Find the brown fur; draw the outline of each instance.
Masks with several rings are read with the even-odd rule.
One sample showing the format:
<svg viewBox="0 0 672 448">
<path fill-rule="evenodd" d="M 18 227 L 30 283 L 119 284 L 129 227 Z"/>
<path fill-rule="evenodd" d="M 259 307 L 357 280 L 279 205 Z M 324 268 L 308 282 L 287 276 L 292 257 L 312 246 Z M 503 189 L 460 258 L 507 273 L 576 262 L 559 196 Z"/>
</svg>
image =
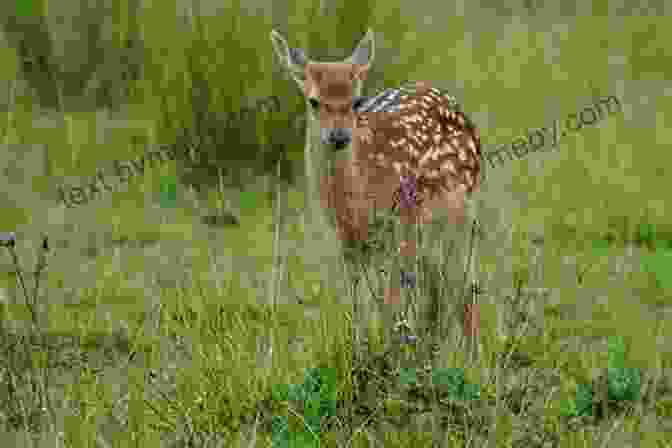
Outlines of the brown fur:
<svg viewBox="0 0 672 448">
<path fill-rule="evenodd" d="M 468 201 L 470 195 L 480 187 L 481 156 L 478 132 L 465 115 L 460 112 L 454 99 L 425 82 L 402 86 L 399 90 L 401 95 L 394 100 L 399 110 L 383 107 L 387 112 L 355 112 L 353 108 L 355 96 L 361 94 L 361 87 L 374 58 L 375 49 L 373 31 L 369 29 L 349 58 L 342 62 L 319 63 L 310 60 L 302 50 L 290 47 L 285 39 L 275 30 L 270 33 L 274 50 L 306 97 L 309 109 L 306 145 L 304 150 L 310 211 L 318 225 L 322 225 L 325 209 L 335 220 L 338 236 L 344 242 L 368 239 L 368 212 L 373 208 L 391 208 L 398 204 L 401 177 L 411 175 L 417 180 L 417 206 L 410 209 L 399 208 L 402 223 L 429 223 L 442 211 L 455 223 L 465 223 L 467 215 L 475 220 L 476 227 L 478 201 Z M 401 306 L 400 283 L 398 276 L 391 276 L 385 295 L 386 304 Z M 401 244 L 399 253 L 404 257 L 414 257 L 418 243 L 409 235 Z M 476 283 L 476 242 L 469 252 L 469 267 L 471 280 Z M 348 129 L 353 134 L 349 149 L 335 154 L 333 150 L 348 143 Z M 465 320 L 465 329 L 472 328 L 475 314 L 465 308 L 464 312 L 472 313 Z M 320 190 L 318 211 L 312 208 L 315 190 Z M 388 318 L 393 316 L 389 308 L 385 311 Z M 466 243 L 470 236 L 464 235 Z"/>
<path fill-rule="evenodd" d="M 465 115 L 448 109 L 448 99 L 433 92 L 428 84 L 422 83 L 415 94 L 404 99 L 405 109 L 399 112 L 387 112 L 356 114 L 350 110 L 337 118 L 333 114 L 319 115 L 325 126 L 344 126 L 346 122 L 351 124 L 353 131 L 353 158 L 337 163 L 334 176 L 322 180 L 322 205 L 336 210 L 338 234 L 345 239 L 364 240 L 368 234 L 368 213 L 373 207 L 391 209 L 394 204 L 394 197 L 400 183 L 400 175 L 413 173 L 418 180 L 422 203 L 415 209 L 401 209 L 401 221 L 407 223 L 432 221 L 432 211 L 440 207 L 448 208 L 450 217 L 457 223 L 465 219 L 464 204 L 466 196 L 479 187 L 480 173 L 480 143 L 477 130 L 469 125 Z M 338 80 L 348 71 L 340 66 Z M 323 107 L 328 108 L 330 104 L 321 96 Z M 322 82 L 330 77 L 322 75 Z"/>
</svg>

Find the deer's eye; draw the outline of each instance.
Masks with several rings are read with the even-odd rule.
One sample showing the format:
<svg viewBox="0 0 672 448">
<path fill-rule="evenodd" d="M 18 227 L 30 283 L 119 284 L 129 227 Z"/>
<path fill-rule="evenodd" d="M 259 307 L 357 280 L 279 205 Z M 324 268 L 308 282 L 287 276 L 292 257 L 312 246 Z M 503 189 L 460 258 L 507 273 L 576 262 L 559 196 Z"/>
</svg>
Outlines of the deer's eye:
<svg viewBox="0 0 672 448">
<path fill-rule="evenodd" d="M 367 98 L 363 96 L 358 96 L 360 97 L 356 97 L 353 101 L 352 109 L 355 111 L 356 111 L 366 102 Z"/>
<path fill-rule="evenodd" d="M 319 107 L 319 102 L 316 98 L 312 97 L 308 99 L 310 106 L 315 110 L 317 110 Z"/>
</svg>

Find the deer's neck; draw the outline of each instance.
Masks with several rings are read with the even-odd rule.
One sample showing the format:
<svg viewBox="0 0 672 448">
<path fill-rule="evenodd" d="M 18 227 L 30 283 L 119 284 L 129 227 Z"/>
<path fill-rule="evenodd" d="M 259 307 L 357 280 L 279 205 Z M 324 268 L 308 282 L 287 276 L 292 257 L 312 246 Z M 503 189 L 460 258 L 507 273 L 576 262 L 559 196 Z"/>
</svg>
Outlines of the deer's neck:
<svg viewBox="0 0 672 448">
<path fill-rule="evenodd" d="M 337 151 L 323 145 L 320 140 L 320 128 L 316 120 L 308 119 L 309 124 L 306 137 L 305 160 L 306 176 L 310 207 L 314 222 L 325 224 L 329 223 L 333 229 L 337 221 L 349 216 L 356 221 L 350 224 L 355 227 L 361 227 L 360 221 L 364 218 L 358 216 L 363 213 L 362 200 L 366 186 L 366 176 L 362 166 L 358 163 L 356 138 L 347 148 Z"/>
</svg>

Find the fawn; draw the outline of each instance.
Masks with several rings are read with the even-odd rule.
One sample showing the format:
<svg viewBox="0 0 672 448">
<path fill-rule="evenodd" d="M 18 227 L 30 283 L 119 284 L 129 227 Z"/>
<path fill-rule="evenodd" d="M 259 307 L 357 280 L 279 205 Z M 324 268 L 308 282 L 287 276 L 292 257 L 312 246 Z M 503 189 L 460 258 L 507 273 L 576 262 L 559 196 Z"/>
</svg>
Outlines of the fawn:
<svg viewBox="0 0 672 448">
<path fill-rule="evenodd" d="M 400 222 L 421 224 L 433 222 L 442 213 L 454 224 L 464 223 L 469 218 L 476 222 L 476 207 L 470 196 L 480 186 L 481 170 L 481 154 L 479 134 L 475 126 L 461 110 L 455 99 L 442 90 L 424 82 L 407 82 L 399 87 L 385 90 L 371 97 L 362 97 L 362 84 L 370 70 L 374 55 L 374 33 L 369 29 L 350 57 L 341 62 L 316 62 L 309 59 L 303 50 L 289 47 L 285 39 L 275 30 L 271 31 L 271 40 L 276 54 L 304 94 L 307 106 L 307 122 L 305 162 L 309 202 L 319 203 L 342 242 L 349 243 L 366 240 L 369 232 L 369 213 L 371 209 L 398 210 Z M 400 252 L 408 257 L 415 257 L 415 242 L 403 241 Z M 475 256 L 471 256 L 468 268 L 475 282 Z M 391 285 L 386 297 L 391 297 L 399 290 Z"/>
</svg>

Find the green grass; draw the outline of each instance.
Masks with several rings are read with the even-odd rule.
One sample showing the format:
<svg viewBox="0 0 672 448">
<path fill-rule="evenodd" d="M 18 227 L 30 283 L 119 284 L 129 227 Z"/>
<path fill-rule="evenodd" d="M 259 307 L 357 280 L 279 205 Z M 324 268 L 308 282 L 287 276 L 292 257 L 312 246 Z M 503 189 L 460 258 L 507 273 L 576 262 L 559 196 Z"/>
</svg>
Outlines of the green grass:
<svg viewBox="0 0 672 448">
<path fill-rule="evenodd" d="M 172 176 L 164 176 L 161 180 L 160 202 L 161 206 L 167 208 L 171 208 L 175 207 L 177 198 L 177 179 Z"/>
<path fill-rule="evenodd" d="M 627 242 L 646 248 L 646 252 L 642 256 L 642 270 L 650 275 L 652 282 L 663 291 L 668 292 L 672 287 L 671 278 L 672 280 L 672 240 L 665 239 L 667 235 L 659 235 L 656 231 L 655 226 L 650 224 L 639 224 L 632 240 Z M 607 234 L 606 238 L 593 240 L 593 252 L 602 257 L 608 257 L 612 252 L 615 247 L 618 247 L 618 241 L 614 238 L 613 234 Z"/>
<path fill-rule="evenodd" d="M 24 17 L 28 17 L 33 14 L 33 8 L 34 8 L 32 0 L 15 0 L 16 8 L 16 12 L 17 16 Z"/>
<path fill-rule="evenodd" d="M 10 298 L 0 301 L 0 409 L 0 426 L 11 446 L 25 446 L 35 434 L 58 446 L 218 446 L 297 446 L 351 447 L 428 445 L 439 440 L 445 446 L 544 446 L 620 446 L 630 436 L 642 446 L 670 446 L 671 389 L 665 339 L 671 336 L 664 313 L 669 304 L 669 218 L 666 167 L 670 166 L 665 112 L 671 108 L 668 97 L 658 94 L 645 105 L 646 85 L 670 78 L 662 64 L 670 35 L 662 17 L 568 17 L 564 28 L 518 11 L 519 24 L 479 8 L 477 28 L 469 16 L 432 10 L 437 24 L 431 26 L 393 2 L 349 2 L 326 18 L 318 15 L 318 2 L 299 1 L 278 18 L 242 12 L 240 2 L 229 2 L 185 25 L 176 13 L 177 2 L 110 2 L 110 11 L 92 9 L 72 16 L 92 21 L 110 20 L 111 35 L 97 47 L 82 22 L 72 26 L 85 32 L 75 52 L 72 36 L 53 30 L 49 38 L 71 50 L 58 60 L 64 80 L 97 51 L 112 58 L 126 54 L 126 41 L 140 40 L 141 76 L 134 80 L 112 79 L 125 69 L 120 61 L 100 68 L 82 90 L 88 100 L 102 93 L 94 81 L 106 82 L 124 126 L 103 132 L 100 116 L 62 95 L 51 127 L 34 126 L 38 105 L 35 92 L 23 87 L 19 56 L 13 45 L 0 45 L 0 80 L 9 82 L 11 107 L 0 115 L 3 144 L 48 146 L 40 161 L 31 159 L 22 169 L 36 168 L 30 186 L 7 183 L 1 200 L 3 231 L 17 230 L 16 263 L 9 250 L 1 249 L 0 285 Z M 510 242 L 493 235 L 482 256 L 486 295 L 481 298 L 480 356 L 473 362 L 462 347 L 461 327 L 450 319 L 441 322 L 449 334 L 437 347 L 422 333 L 414 345 L 395 342 L 364 281 L 355 289 L 326 255 L 334 248 L 305 234 L 301 216 L 305 198 L 297 185 L 282 185 L 277 216 L 275 184 L 221 188 L 221 170 L 275 169 L 279 152 L 300 165 L 304 139 L 291 126 L 304 111 L 303 100 L 291 81 L 277 74 L 268 35 L 273 22 L 293 45 L 306 47 L 312 57 L 336 60 L 347 56 L 368 25 L 374 28 L 379 47 L 367 90 L 425 77 L 458 94 L 466 110 L 476 115 L 486 145 L 500 143 L 573 112 L 599 95 L 616 95 L 630 109 L 562 141 L 555 155 L 518 160 L 498 169 L 483 192 L 484 202 L 509 220 L 485 219 L 491 237 L 499 226 L 514 228 Z M 196 137 L 205 165 L 193 167 L 182 159 L 149 169 L 115 193 L 59 217 L 53 194 L 58 183 L 82 184 L 100 168 L 139 156 L 143 145 L 171 144 L 187 129 Z M 226 125 L 219 113 L 239 112 L 246 102 L 276 95 L 282 110 Z M 213 232 L 196 224 L 202 213 L 220 212 L 228 200 L 240 207 L 240 225 Z M 625 243 L 642 242 L 641 269 L 613 276 L 608 272 Z M 450 296 L 441 279 L 419 274 L 418 293 L 407 298 L 431 297 L 450 307 L 463 298 Z M 49 234 L 52 248 L 38 293 L 33 295 L 33 250 L 42 232 Z M 91 234 L 129 245 L 104 247 L 94 259 L 80 255 Z M 187 165 L 207 187 L 203 198 L 191 200 L 183 180 Z M 290 398 L 317 368 L 328 374 L 327 386 Z M 539 262 L 526 234 L 542 223 L 546 242 Z M 36 2 L 33 10 L 54 22 L 62 3 Z M 158 254 L 131 247 L 139 241 L 160 243 Z M 543 286 L 558 293 L 552 299 L 524 288 Z M 564 256 L 577 257 L 568 275 Z"/>
</svg>

